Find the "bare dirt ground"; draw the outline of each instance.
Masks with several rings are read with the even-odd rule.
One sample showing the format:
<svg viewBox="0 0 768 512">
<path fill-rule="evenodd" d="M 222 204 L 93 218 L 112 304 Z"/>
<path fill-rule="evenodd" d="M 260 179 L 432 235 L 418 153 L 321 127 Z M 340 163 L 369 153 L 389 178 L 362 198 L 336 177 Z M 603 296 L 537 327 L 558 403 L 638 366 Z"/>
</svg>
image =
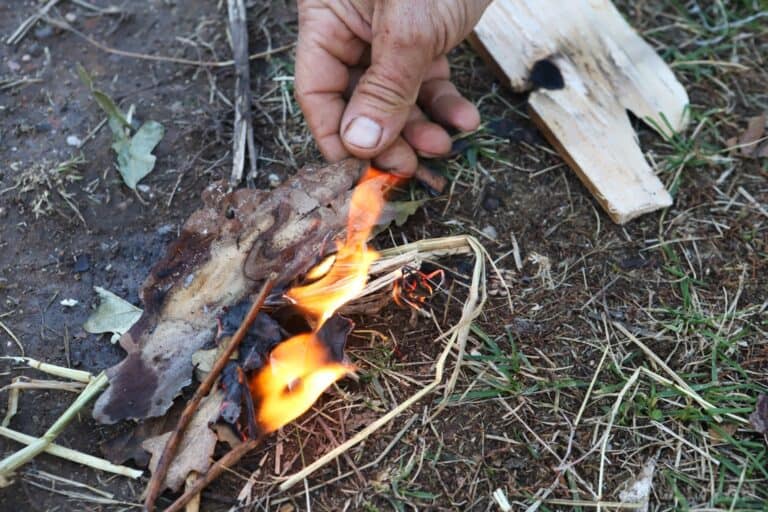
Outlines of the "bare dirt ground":
<svg viewBox="0 0 768 512">
<path fill-rule="evenodd" d="M 343 381 L 309 414 L 276 435 L 203 494 L 203 510 L 229 510 L 251 476 L 253 510 L 348 510 L 497 510 L 491 494 L 501 488 L 515 509 L 570 510 L 615 509 L 623 491 L 654 460 L 651 510 L 768 510 L 768 445 L 747 421 L 760 394 L 768 392 L 768 162 L 727 151 L 727 140 L 744 132 L 748 118 L 768 111 L 768 6 L 759 0 L 715 2 L 619 2 L 623 12 L 673 67 L 691 96 L 692 126 L 675 140 L 664 141 L 637 122 L 641 143 L 675 197 L 673 208 L 615 227 L 526 119 L 524 98 L 509 93 L 472 51 L 462 46 L 451 58 L 459 88 L 478 103 L 485 120 L 511 119 L 517 130 L 485 128 L 457 142 L 457 155 L 434 164 L 454 180 L 450 193 L 434 199 L 404 227 L 379 236 L 378 246 L 464 232 L 480 237 L 510 287 L 513 315 L 504 296 L 493 295 L 473 330 L 457 388 L 440 414 L 432 415 L 443 395 L 437 393 L 288 493 L 277 492 L 275 477 L 295 472 L 409 395 L 412 381 L 424 378 L 436 353 L 434 324 L 423 319 L 410 327 L 407 312 L 392 305 L 376 316 L 361 317 L 350 354 L 359 368 L 359 381 Z M 0 45 L 0 355 L 21 355 L 96 373 L 122 359 L 121 349 L 104 336 L 89 335 L 81 328 L 96 301 L 92 286 L 102 286 L 138 305 L 138 286 L 187 216 L 198 207 L 204 186 L 230 173 L 232 67 L 203 67 L 130 57 L 98 48 L 76 34 L 39 21 L 18 46 Z M 149 55 L 212 61 L 229 60 L 225 6 L 200 0 L 122 2 L 93 1 L 102 11 L 80 2 L 63 0 L 48 13 L 111 48 Z M 319 158 L 292 96 L 292 54 L 290 49 L 253 62 L 254 129 L 260 150 L 259 175 L 247 185 L 265 188 Z M 134 507 L 146 482 L 112 477 L 43 454 L 20 470 L 13 485 L 0 490 L 0 510 L 114 510 Z M 136 194 L 124 186 L 115 169 L 109 129 L 97 127 L 105 117 L 74 70 L 79 62 L 124 110 L 134 104 L 138 118 L 160 121 L 166 128 L 156 167 Z M 248 3 L 252 53 L 281 46 L 296 39 L 295 6 L 281 1 Z M 25 391 L 9 427 L 38 437 L 66 408 L 74 396 L 64 391 Z M 84 413 L 56 441 L 62 445 L 100 456 L 99 445 L 129 426 L 100 426 Z M 0 33 L 4 38 L 42 5 L 33 1 L 9 0 L 0 4 Z M 47 378 L 2 361 L 2 385 L 18 375 Z M 433 307 L 439 316 L 454 314 L 458 306 L 439 293 Z M 20 446 L 0 438 L 3 456 Z M 466 273 L 466 262 L 456 259 L 448 266 Z M 70 135 L 85 141 L 80 149 L 67 144 Z M 664 362 L 654 361 L 641 344 Z"/>
</svg>

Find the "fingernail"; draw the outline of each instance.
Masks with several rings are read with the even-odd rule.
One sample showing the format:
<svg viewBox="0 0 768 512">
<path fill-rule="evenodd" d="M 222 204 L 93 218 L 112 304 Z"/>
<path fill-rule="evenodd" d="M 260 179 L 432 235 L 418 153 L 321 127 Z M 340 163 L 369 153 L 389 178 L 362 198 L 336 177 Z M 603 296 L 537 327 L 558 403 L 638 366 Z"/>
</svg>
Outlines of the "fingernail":
<svg viewBox="0 0 768 512">
<path fill-rule="evenodd" d="M 370 149 L 377 146 L 382 134 L 382 129 L 380 125 L 368 117 L 360 116 L 353 119 L 348 126 L 344 134 L 344 139 L 348 144 L 365 149 Z"/>
</svg>

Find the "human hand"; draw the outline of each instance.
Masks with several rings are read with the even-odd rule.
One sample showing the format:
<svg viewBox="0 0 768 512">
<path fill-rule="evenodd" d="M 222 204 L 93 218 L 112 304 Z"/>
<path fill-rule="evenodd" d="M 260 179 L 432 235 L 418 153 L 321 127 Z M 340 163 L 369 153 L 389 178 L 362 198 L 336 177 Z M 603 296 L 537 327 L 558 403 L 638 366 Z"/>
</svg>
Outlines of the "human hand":
<svg viewBox="0 0 768 512">
<path fill-rule="evenodd" d="M 478 109 L 460 94 L 449 79 L 450 73 L 446 54 L 467 36 L 479 19 L 490 0 L 298 0 L 299 30 L 295 76 L 295 95 L 318 145 L 326 160 L 337 161 L 349 156 L 372 160 L 377 167 L 407 176 L 413 175 L 418 165 L 417 155 L 432 157 L 449 153 L 452 141 L 443 126 L 450 126 L 466 132 L 478 127 L 480 120 Z"/>
</svg>

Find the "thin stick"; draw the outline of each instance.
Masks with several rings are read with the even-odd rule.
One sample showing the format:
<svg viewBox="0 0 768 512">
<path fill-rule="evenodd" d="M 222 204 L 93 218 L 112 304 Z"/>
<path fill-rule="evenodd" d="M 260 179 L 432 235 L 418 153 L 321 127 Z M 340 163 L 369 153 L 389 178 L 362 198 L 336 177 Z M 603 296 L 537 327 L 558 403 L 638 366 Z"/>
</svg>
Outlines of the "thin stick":
<svg viewBox="0 0 768 512">
<path fill-rule="evenodd" d="M 87 41 L 87 42 L 105 52 L 126 57 L 152 61 L 167 62 L 177 64 L 195 66 L 216 68 L 227 67 L 234 65 L 234 60 L 218 61 L 205 61 L 138 53 L 130 51 L 116 49 L 108 46 L 95 40 L 71 26 L 70 24 L 62 20 L 55 20 L 47 16 L 45 21 L 59 28 L 72 32 Z M 266 57 L 293 48 L 295 42 L 285 45 L 249 55 L 249 60 L 254 60 Z"/>
<path fill-rule="evenodd" d="M 55 444 L 50 444 L 45 447 L 44 451 L 51 455 L 73 462 L 96 469 L 136 479 L 143 475 L 143 471 L 120 465 L 116 465 L 106 460 Z M 34 437 L 11 429 L 6 427 L 0 427 L 0 435 L 7 438 L 25 445 L 30 445 L 36 442 L 38 439 Z"/>
<path fill-rule="evenodd" d="M 250 75 L 248 53 L 248 36 L 246 24 L 246 8 L 243 0 L 228 0 L 228 12 L 232 51 L 235 68 L 235 114 L 233 134 L 233 165 L 229 184 L 234 187 L 242 181 L 244 171 L 246 150 L 248 148 L 252 171 L 255 170 L 256 155 L 254 154 L 255 146 L 247 143 L 253 139 L 253 132 L 251 116 L 251 102 Z"/>
<path fill-rule="evenodd" d="M 10 477 L 14 471 L 31 460 L 46 449 L 88 402 L 96 396 L 106 385 L 108 381 L 107 375 L 103 372 L 92 381 L 88 385 L 78 397 L 50 428 L 46 431 L 44 435 L 26 447 L 0 461 L 0 481 Z"/>
<path fill-rule="evenodd" d="M 263 284 L 261 289 L 246 317 L 232 338 L 229 344 L 219 357 L 213 367 L 187 404 L 178 421 L 176 426 L 166 442 L 164 449 L 149 483 L 145 503 L 145 509 L 152 512 L 164 480 L 184 432 L 197 409 L 201 400 L 209 393 L 218 377 L 241 342 L 262 307 L 276 280 L 276 276 L 273 272 Z"/>
<path fill-rule="evenodd" d="M 1 320 L 0 322 L 0 328 L 2 328 L 13 340 L 16 343 L 20 350 L 21 354 L 21 356 L 25 356 L 25 351 L 23 346 L 19 340 L 11 330 L 11 329 L 6 326 Z"/>
<path fill-rule="evenodd" d="M 185 505 L 209 485 L 225 470 L 237 463 L 241 458 L 261 444 L 266 436 L 262 435 L 255 439 L 250 439 L 234 448 L 229 451 L 210 468 L 203 477 L 198 479 L 188 490 L 168 507 L 164 512 L 180 512 L 185 506 Z"/>
</svg>

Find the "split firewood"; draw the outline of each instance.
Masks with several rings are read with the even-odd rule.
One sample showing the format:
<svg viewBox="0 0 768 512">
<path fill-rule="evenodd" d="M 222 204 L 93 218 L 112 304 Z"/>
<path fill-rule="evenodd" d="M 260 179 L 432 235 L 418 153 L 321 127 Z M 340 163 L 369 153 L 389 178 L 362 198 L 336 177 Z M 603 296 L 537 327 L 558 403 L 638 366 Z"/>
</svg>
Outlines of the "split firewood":
<svg viewBox="0 0 768 512">
<path fill-rule="evenodd" d="M 671 197 L 644 158 L 626 112 L 628 110 L 666 136 L 681 130 L 687 125 L 687 94 L 670 69 L 646 42 L 631 28 L 610 0 L 496 0 L 489 7 L 475 29 L 473 41 L 478 50 L 493 64 L 516 92 L 531 91 L 528 101 L 533 120 L 615 222 L 622 224 L 640 215 L 672 205 Z"/>
</svg>

